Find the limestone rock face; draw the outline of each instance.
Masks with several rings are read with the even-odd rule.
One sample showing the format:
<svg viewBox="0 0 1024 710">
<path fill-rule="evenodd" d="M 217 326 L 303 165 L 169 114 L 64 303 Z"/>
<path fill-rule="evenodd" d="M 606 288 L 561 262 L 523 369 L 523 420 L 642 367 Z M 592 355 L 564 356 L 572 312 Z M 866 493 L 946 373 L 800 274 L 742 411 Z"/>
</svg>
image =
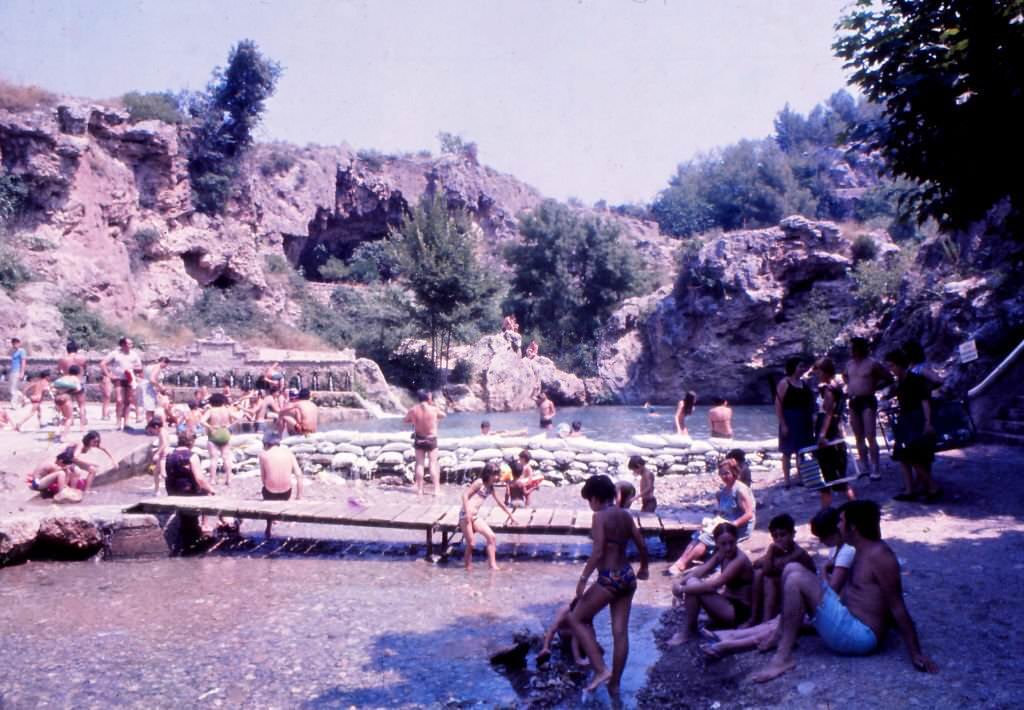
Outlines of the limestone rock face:
<svg viewBox="0 0 1024 710">
<path fill-rule="evenodd" d="M 362 392 L 365 399 L 379 406 L 383 412 L 394 414 L 404 411 L 400 399 L 393 393 L 377 363 L 364 357 L 356 360 L 354 371 L 354 386 L 357 392 Z"/>
<path fill-rule="evenodd" d="M 580 405 L 586 403 L 586 390 L 581 380 L 574 375 L 558 370 L 550 359 L 543 357 L 524 359 L 520 353 L 521 338 L 515 333 L 504 333 L 484 337 L 471 348 L 460 350 L 459 357 L 468 361 L 474 374 L 469 387 L 472 397 L 460 390 L 455 391 L 458 411 L 469 411 L 480 402 L 486 411 L 512 411 L 534 408 L 542 387 L 557 405 Z"/>
<path fill-rule="evenodd" d="M 40 522 L 38 516 L 12 516 L 0 520 L 0 566 L 19 562 L 26 558 L 39 532 Z"/>
<path fill-rule="evenodd" d="M 0 331 L 20 334 L 34 352 L 59 351 L 59 302 L 85 303 L 113 323 L 173 318 L 174 311 L 198 298 L 205 288 L 241 288 L 267 315 L 296 326 L 302 312 L 281 266 L 300 267 L 309 278 L 331 256 L 346 258 L 359 243 L 384 238 L 424 196 L 442 192 L 453 206 L 467 209 L 474 223 L 482 257 L 498 270 L 507 269 L 501 255 L 505 243 L 518 238 L 518 213 L 536 207 L 544 197 L 527 184 L 461 156 L 420 154 L 389 157 L 343 145 L 335 147 L 256 144 L 245 158 L 224 214 L 212 217 L 198 213 L 193 207 L 187 165 L 187 128 L 151 121 L 131 123 L 127 113 L 86 101 L 68 98 L 55 107 L 15 113 L 0 110 L 0 158 L 4 170 L 22 179 L 29 189 L 29 200 L 6 240 L 33 275 L 34 282 L 21 286 L 11 298 L 0 293 Z M 601 216 L 618 224 L 626 238 L 653 261 L 664 263 L 674 244 L 649 223 L 606 211 Z"/>
<path fill-rule="evenodd" d="M 95 522 L 81 518 L 58 516 L 44 519 L 40 524 L 36 544 L 46 551 L 45 557 L 60 558 L 78 558 L 87 556 L 96 552 L 102 547 L 103 537 L 100 529 Z"/>
<path fill-rule="evenodd" d="M 836 331 L 855 320 L 854 285 L 849 243 L 835 224 L 793 216 L 775 228 L 728 233 L 712 239 L 687 254 L 675 287 L 665 287 L 655 293 L 629 300 L 610 318 L 599 343 L 599 375 L 586 381 L 587 396 L 594 401 L 675 403 L 686 390 L 695 390 L 705 403 L 711 395 L 720 395 L 736 402 L 771 402 L 771 382 L 765 374 L 773 368 L 780 370 L 786 358 L 807 352 L 807 330 Z"/>
</svg>

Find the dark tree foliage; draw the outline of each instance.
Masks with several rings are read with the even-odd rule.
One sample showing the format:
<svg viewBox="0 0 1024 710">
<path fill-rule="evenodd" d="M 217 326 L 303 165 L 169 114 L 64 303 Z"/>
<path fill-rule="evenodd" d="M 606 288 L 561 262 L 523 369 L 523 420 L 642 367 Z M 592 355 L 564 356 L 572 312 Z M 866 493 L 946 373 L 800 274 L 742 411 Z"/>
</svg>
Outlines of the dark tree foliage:
<svg viewBox="0 0 1024 710">
<path fill-rule="evenodd" d="M 469 216 L 463 211 L 450 212 L 444 194 L 437 193 L 414 209 L 390 238 L 394 240 L 403 279 L 414 295 L 416 303 L 408 314 L 430 341 L 430 356 L 436 370 L 446 367 L 452 341 L 463 324 L 496 318 L 495 305 L 499 285 L 477 261 Z"/>
<path fill-rule="evenodd" d="M 642 276 L 642 266 L 635 252 L 620 240 L 618 226 L 594 216 L 583 216 L 566 206 L 549 199 L 520 219 L 521 244 L 509 245 L 505 258 L 515 271 L 505 308 L 515 313 L 524 330 L 539 332 L 557 353 L 567 353 L 579 344 L 593 342 L 599 328 L 623 299 L 638 292 Z"/>
<path fill-rule="evenodd" d="M 151 92 L 147 93 L 129 92 L 123 95 L 122 100 L 129 114 L 132 123 L 147 120 L 157 120 L 170 124 L 178 124 L 184 121 L 185 117 L 180 108 L 178 97 L 171 92 Z"/>
<path fill-rule="evenodd" d="M 873 103 L 884 105 L 884 120 L 867 126 L 867 145 L 881 149 L 894 173 L 921 183 L 921 187 L 909 201 L 921 221 L 933 217 L 946 227 L 959 228 L 984 217 L 993 206 L 1008 197 L 1018 217 L 1024 205 L 1024 173 L 1019 168 L 1024 158 L 1024 0 L 860 0 L 837 24 L 840 34 L 832 48 L 852 72 L 852 79 Z"/>
<path fill-rule="evenodd" d="M 230 51 L 227 69 L 216 68 L 205 94 L 192 95 L 189 110 L 196 120 L 192 133 L 189 154 L 189 169 L 195 206 L 202 212 L 214 214 L 222 211 L 230 194 L 231 184 L 238 173 L 238 161 L 253 142 L 253 132 L 264 112 L 266 100 L 272 95 L 281 72 L 280 64 L 262 56 L 253 40 L 243 40 Z"/>
</svg>

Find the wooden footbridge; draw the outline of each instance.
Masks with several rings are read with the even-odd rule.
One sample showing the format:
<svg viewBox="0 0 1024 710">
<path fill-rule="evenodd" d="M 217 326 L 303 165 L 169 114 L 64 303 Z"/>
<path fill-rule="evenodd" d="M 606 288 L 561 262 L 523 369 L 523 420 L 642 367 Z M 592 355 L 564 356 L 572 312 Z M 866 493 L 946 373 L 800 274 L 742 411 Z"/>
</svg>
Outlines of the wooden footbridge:
<svg viewBox="0 0 1024 710">
<path fill-rule="evenodd" d="M 440 534 L 440 549 L 445 554 L 453 534 L 459 530 L 460 505 L 390 504 L 355 507 L 346 501 L 260 501 L 231 499 L 219 496 L 173 496 L 144 500 L 126 509 L 127 513 L 173 514 L 178 513 L 283 522 L 412 530 L 422 531 L 425 535 L 428 556 L 433 556 L 435 549 L 435 535 Z M 589 510 L 538 508 L 516 508 L 513 512 L 514 525 L 500 508 L 491 507 L 483 511 L 484 519 L 496 533 L 523 535 L 569 535 L 586 536 L 590 533 L 593 513 Z M 661 514 L 633 512 L 635 519 L 643 535 L 659 537 L 669 546 L 689 537 L 691 532 L 700 528 L 701 517 L 699 513 L 682 513 Z"/>
</svg>

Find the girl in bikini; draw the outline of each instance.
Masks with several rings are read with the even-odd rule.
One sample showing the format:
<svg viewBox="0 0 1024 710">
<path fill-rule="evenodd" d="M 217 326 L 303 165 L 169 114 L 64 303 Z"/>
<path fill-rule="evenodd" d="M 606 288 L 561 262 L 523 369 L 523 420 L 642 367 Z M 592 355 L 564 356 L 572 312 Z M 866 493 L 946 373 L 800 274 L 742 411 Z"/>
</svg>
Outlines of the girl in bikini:
<svg viewBox="0 0 1024 710">
<path fill-rule="evenodd" d="M 578 602 L 569 619 L 574 634 L 594 669 L 594 675 L 586 690 L 591 691 L 607 681 L 610 694 L 617 692 L 628 654 L 628 622 L 637 579 L 648 579 L 648 558 L 646 546 L 631 514 L 615 505 L 617 487 L 607 475 L 596 475 L 589 478 L 584 485 L 581 494 L 594 512 L 592 523 L 592 551 L 578 582 L 576 592 Z M 606 606 L 610 606 L 613 641 L 613 662 L 610 671 L 606 666 L 592 626 L 592 618 Z M 635 574 L 626 557 L 626 545 L 632 539 L 640 554 L 640 570 Z M 596 583 L 587 588 L 587 583 L 595 568 L 599 571 Z"/>
<path fill-rule="evenodd" d="M 496 495 L 493 486 L 500 473 L 499 467 L 492 463 L 488 463 L 478 479 L 462 492 L 462 508 L 459 519 L 465 542 L 465 550 L 464 563 L 467 570 L 471 569 L 474 534 L 479 533 L 485 537 L 489 567 L 493 570 L 499 570 L 496 560 L 496 536 L 488 524 L 478 517 L 480 507 L 487 498 L 492 497 L 495 502 L 507 515 L 509 524 L 514 524 L 512 513 Z"/>
</svg>

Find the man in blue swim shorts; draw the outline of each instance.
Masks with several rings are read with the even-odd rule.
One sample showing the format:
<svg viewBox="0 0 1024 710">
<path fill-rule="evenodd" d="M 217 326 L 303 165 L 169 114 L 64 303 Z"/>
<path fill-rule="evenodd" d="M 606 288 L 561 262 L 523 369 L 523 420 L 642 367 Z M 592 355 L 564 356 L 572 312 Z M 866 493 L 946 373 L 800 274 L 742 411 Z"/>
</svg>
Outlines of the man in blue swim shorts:
<svg viewBox="0 0 1024 710">
<path fill-rule="evenodd" d="M 915 626 L 905 605 L 898 560 L 888 545 L 881 540 L 879 506 L 871 500 L 849 501 L 840 508 L 840 531 L 843 541 L 855 548 L 856 554 L 848 583 L 843 587 L 841 599 L 831 587 L 801 565 L 792 563 L 783 571 L 783 611 L 776 637 L 777 649 L 767 667 L 751 675 L 753 682 L 765 682 L 782 675 L 796 667 L 793 650 L 805 612 L 812 617 L 814 625 L 825 644 L 836 653 L 847 655 L 866 655 L 876 650 L 887 629 L 887 621 L 890 617 L 902 636 L 916 669 L 936 673 L 937 665 L 922 652 Z"/>
</svg>

